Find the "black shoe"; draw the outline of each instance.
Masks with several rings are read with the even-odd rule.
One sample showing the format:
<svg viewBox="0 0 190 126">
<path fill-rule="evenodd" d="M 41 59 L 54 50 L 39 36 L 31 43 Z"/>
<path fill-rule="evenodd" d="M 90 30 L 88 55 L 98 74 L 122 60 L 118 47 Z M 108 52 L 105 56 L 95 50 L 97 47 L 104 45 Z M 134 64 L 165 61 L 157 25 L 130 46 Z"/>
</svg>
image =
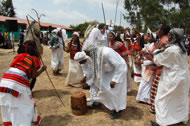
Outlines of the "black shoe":
<svg viewBox="0 0 190 126">
<path fill-rule="evenodd" d="M 56 73 L 56 75 L 62 75 L 62 72 L 61 74 L 58 70 Z"/>
<path fill-rule="evenodd" d="M 150 123 L 151 121 L 151 126 L 160 126 L 158 123 L 154 122 L 151 120 Z"/>
<path fill-rule="evenodd" d="M 90 86 L 88 84 L 84 83 L 83 85 L 82 83 L 82 89 L 86 89 L 84 90 L 90 89 Z"/>
<path fill-rule="evenodd" d="M 95 102 L 93 103 L 92 103 L 88 105 L 87 106 L 88 109 L 97 109 L 101 108 L 101 104 L 96 102 Z"/>
<path fill-rule="evenodd" d="M 56 76 L 57 75 L 55 70 L 54 72 L 53 70 L 53 75 Z"/>
<path fill-rule="evenodd" d="M 111 119 L 118 119 L 120 116 L 120 112 L 118 112 L 114 111 L 111 115 Z"/>
</svg>

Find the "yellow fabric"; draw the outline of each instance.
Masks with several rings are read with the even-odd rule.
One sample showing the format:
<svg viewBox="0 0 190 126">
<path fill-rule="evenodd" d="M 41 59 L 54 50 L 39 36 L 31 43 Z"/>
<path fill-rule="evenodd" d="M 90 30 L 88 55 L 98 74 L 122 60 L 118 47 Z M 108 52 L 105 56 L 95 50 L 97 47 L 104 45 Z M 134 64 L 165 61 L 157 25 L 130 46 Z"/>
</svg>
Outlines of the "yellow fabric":
<svg viewBox="0 0 190 126">
<path fill-rule="evenodd" d="M 5 32 L 4 34 L 4 38 L 8 39 L 8 32 Z"/>
</svg>

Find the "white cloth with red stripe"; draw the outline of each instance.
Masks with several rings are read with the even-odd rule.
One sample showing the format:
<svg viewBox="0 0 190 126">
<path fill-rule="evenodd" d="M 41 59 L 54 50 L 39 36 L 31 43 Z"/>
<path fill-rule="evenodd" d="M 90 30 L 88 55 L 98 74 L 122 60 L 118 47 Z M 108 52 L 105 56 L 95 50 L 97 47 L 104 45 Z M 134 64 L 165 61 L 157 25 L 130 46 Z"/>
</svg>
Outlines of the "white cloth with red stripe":
<svg viewBox="0 0 190 126">
<path fill-rule="evenodd" d="M 159 66 L 163 66 L 163 71 L 161 75 L 158 87 L 158 89 L 155 101 L 156 118 L 156 122 L 160 125 L 163 126 L 176 124 L 176 123 L 188 121 L 189 117 L 189 101 L 188 96 L 190 84 L 190 80 L 189 71 L 188 66 L 189 68 L 188 62 L 187 55 L 181 53 L 181 51 L 179 47 L 175 45 L 171 45 L 173 46 L 168 47 L 165 51 L 154 56 L 154 62 Z"/>
<path fill-rule="evenodd" d="M 141 74 L 141 68 L 138 68 L 136 64 L 134 62 L 133 66 L 134 74 L 134 81 L 137 82 L 141 82 L 142 79 Z"/>
<path fill-rule="evenodd" d="M 32 122 L 34 122 L 38 125 L 40 121 L 40 117 L 39 117 L 35 108 L 35 105 L 30 88 L 25 86 L 21 84 L 19 84 L 19 82 L 8 79 L 6 79 L 2 78 L 0 82 L 0 87 L 6 87 L 14 90 L 19 92 L 20 93 L 19 97 L 15 97 L 8 93 L 1 93 L 0 91 L 0 102 L 2 118 L 3 123 L 7 124 L 11 124 L 10 123 L 14 126 L 31 126 Z M 22 71 L 16 68 L 10 68 L 9 71 L 16 72 L 20 74 L 24 75 L 26 74 Z"/>
</svg>

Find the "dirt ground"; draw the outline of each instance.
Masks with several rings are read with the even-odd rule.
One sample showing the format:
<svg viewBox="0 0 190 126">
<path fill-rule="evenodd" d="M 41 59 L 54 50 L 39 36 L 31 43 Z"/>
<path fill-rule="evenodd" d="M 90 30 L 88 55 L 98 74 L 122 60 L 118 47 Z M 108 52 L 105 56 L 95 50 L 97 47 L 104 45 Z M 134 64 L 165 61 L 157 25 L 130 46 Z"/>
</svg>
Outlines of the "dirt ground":
<svg viewBox="0 0 190 126">
<path fill-rule="evenodd" d="M 72 114 L 70 106 L 70 101 L 71 93 L 75 91 L 84 91 L 88 97 L 89 93 L 88 90 L 84 90 L 77 88 L 65 87 L 64 84 L 68 69 L 68 63 L 69 55 L 65 53 L 65 64 L 63 72 L 62 70 L 63 76 L 53 76 L 50 66 L 51 60 L 51 51 L 46 47 L 44 47 L 44 52 L 43 59 L 45 63 L 48 67 L 48 72 L 52 80 L 55 85 L 58 92 L 65 104 L 65 106 L 62 105 L 57 97 L 53 88 L 51 84 L 48 79 L 47 75 L 44 72 L 37 80 L 36 86 L 34 89 L 34 93 L 35 99 L 37 106 L 38 111 L 41 115 L 42 119 L 40 126 L 93 126 L 97 125 L 102 126 L 150 126 L 150 120 L 155 120 L 155 115 L 151 114 L 149 111 L 150 106 L 149 105 L 137 103 L 136 98 L 138 88 L 138 84 L 134 83 L 132 84 L 133 90 L 127 95 L 127 109 L 122 112 L 120 118 L 116 120 L 110 120 L 110 112 L 104 108 L 99 109 L 95 110 L 88 110 L 87 114 L 83 116 L 77 116 Z M 13 53 L 11 49 L 7 50 L 3 49 L 0 49 L 0 77 L 2 77 L 3 73 L 7 71 L 12 60 L 16 53 Z M 0 126 L 2 125 L 1 116 L 0 114 Z M 185 126 L 180 124 L 176 126 Z M 190 126 L 190 122 L 189 122 L 187 126 Z"/>
</svg>

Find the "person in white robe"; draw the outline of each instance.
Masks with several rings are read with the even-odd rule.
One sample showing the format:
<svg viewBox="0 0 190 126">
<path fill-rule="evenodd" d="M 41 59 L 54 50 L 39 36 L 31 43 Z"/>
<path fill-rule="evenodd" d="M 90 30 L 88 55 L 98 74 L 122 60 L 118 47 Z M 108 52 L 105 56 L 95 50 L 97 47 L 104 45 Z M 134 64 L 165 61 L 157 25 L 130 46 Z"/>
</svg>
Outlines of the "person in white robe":
<svg viewBox="0 0 190 126">
<path fill-rule="evenodd" d="M 60 71 L 64 68 L 64 51 L 65 47 L 64 42 L 62 36 L 62 32 L 61 28 L 58 28 L 52 31 L 52 36 L 48 44 L 49 47 L 52 51 L 51 66 L 51 67 L 53 70 L 53 74 L 56 75 L 61 75 Z"/>
<path fill-rule="evenodd" d="M 127 71 L 128 69 L 124 59 L 116 52 L 112 49 L 107 47 L 96 47 L 93 43 L 87 42 L 87 44 L 83 47 L 83 51 L 92 58 L 93 64 L 92 69 L 93 67 L 93 79 L 94 83 L 90 86 L 95 90 L 96 94 L 93 94 L 91 101 L 95 103 L 96 102 L 102 103 L 105 107 L 112 111 L 113 111 L 111 118 L 114 119 L 119 117 L 119 112 L 125 109 L 127 105 L 127 89 L 126 85 L 127 77 Z"/>
<path fill-rule="evenodd" d="M 186 51 L 183 45 L 183 43 L 184 33 L 182 29 L 175 28 L 171 30 L 170 31 L 168 36 L 170 43 L 170 44 L 163 49 L 165 50 L 160 50 L 159 52 L 155 54 L 153 60 L 155 64 L 159 66 L 163 66 L 163 72 L 160 78 L 158 89 L 155 101 L 156 119 L 157 126 L 158 125 L 164 126 L 176 124 L 182 122 L 185 124 L 187 124 L 189 117 L 189 101 L 188 97 L 190 81 L 189 72 L 188 66 L 189 68 L 188 61 Z"/>
<path fill-rule="evenodd" d="M 145 57 L 143 58 L 142 73 L 142 79 L 139 86 L 138 91 L 136 98 L 137 101 L 149 104 L 151 104 L 151 88 L 154 76 L 155 69 L 156 67 L 153 63 L 153 62 L 149 60 Z M 145 44 L 143 49 L 142 50 L 144 54 L 153 52 L 153 48 L 154 44 L 153 41 L 155 41 L 155 37 L 154 39 L 153 35 L 146 34 L 144 37 L 145 42 L 149 42 Z"/>
<path fill-rule="evenodd" d="M 89 87 L 93 84 L 92 73 L 92 69 L 93 71 L 92 66 L 92 60 L 89 56 L 88 57 L 84 51 L 80 52 L 77 52 L 74 58 L 75 61 L 79 62 L 82 68 L 84 75 L 84 77 L 81 81 L 86 88 L 83 89 L 89 89 Z M 86 99 L 88 100 L 86 101 L 91 101 L 88 99 L 91 99 L 91 96 L 90 94 L 90 97 Z M 89 93 L 91 94 L 93 93 Z"/>
</svg>

